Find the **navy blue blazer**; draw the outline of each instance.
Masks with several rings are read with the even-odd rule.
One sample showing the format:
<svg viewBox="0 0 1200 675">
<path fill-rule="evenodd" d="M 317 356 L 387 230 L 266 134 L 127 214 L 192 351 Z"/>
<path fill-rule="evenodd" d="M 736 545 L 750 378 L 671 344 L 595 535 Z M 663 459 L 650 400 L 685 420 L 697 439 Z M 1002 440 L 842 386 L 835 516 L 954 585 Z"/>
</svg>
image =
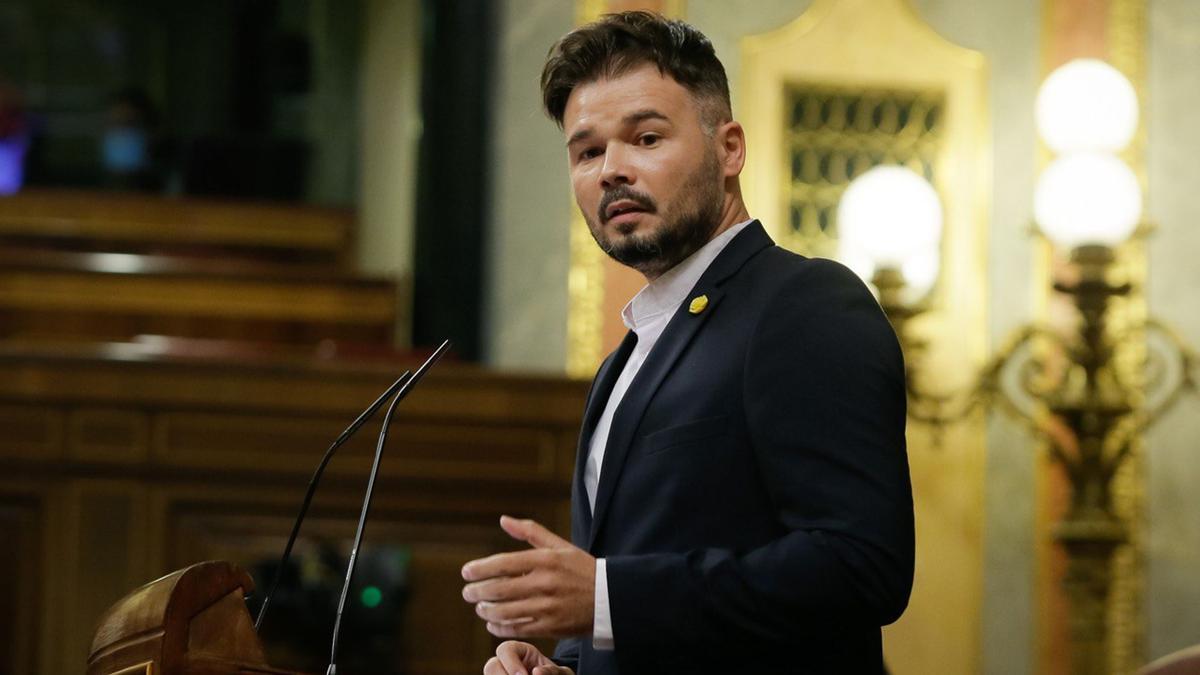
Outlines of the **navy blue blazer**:
<svg viewBox="0 0 1200 675">
<path fill-rule="evenodd" d="M 658 673 L 879 673 L 882 667 L 881 627 L 899 618 L 909 599 L 914 565 L 913 505 L 905 445 L 906 408 L 903 358 L 893 330 L 864 283 L 838 262 L 801 257 L 776 246 L 757 221 L 738 234 L 712 263 L 674 315 L 615 411 L 592 515 L 583 486 L 583 469 L 591 435 L 637 338 L 632 331 L 600 367 L 589 394 L 578 449 L 572 499 L 572 540 L 595 556 L 606 558 L 615 651 L 593 651 L 590 637 L 561 641 L 554 658 L 582 675 Z M 696 315 L 687 311 L 691 298 L 707 295 L 707 307 Z"/>
</svg>

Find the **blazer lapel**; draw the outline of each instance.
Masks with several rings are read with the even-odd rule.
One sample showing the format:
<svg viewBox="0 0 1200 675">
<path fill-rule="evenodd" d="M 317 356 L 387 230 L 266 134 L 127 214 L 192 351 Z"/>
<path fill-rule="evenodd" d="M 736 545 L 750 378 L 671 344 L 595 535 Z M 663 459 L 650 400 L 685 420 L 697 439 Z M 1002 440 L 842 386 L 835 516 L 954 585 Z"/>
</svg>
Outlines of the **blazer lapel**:
<svg viewBox="0 0 1200 675">
<path fill-rule="evenodd" d="M 615 413 L 607 441 L 587 547 L 592 549 L 644 412 L 659 387 L 685 349 L 706 321 L 716 311 L 723 294 L 720 284 L 732 275 L 755 254 L 773 243 L 756 220 L 738 234 L 714 260 L 675 313 L 626 392 Z M 701 295 L 707 295 L 708 305 L 696 315 L 687 311 L 690 300 Z M 577 480 L 582 487 L 582 472 L 577 462 Z"/>
<path fill-rule="evenodd" d="M 584 472 L 593 434 L 615 384 L 637 341 L 636 333 L 629 331 L 618 348 L 602 365 L 597 373 L 594 386 L 586 407 L 577 449 L 573 481 L 573 490 L 575 497 L 572 501 L 572 540 L 578 544 L 583 541 L 590 531 L 592 518 L 592 510 L 584 484 Z M 581 529 L 578 533 L 574 530 L 577 526 Z"/>
</svg>

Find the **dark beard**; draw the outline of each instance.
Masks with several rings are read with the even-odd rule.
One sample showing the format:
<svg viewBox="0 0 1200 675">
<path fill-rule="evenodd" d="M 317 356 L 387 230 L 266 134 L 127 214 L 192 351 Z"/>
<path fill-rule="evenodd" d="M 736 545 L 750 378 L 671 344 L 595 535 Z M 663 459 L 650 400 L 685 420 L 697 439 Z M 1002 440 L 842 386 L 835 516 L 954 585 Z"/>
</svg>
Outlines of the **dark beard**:
<svg viewBox="0 0 1200 675">
<path fill-rule="evenodd" d="M 637 202 L 649 213 L 654 213 L 657 207 L 653 199 L 626 186 L 619 186 L 605 195 L 601 202 L 597 221 L 589 222 L 589 229 L 600 247 L 617 262 L 637 270 L 649 278 L 655 278 L 666 272 L 698 250 L 709 241 L 718 224 L 723 197 L 720 187 L 720 167 L 714 152 L 706 152 L 705 162 L 688 177 L 680 191 L 681 198 L 693 197 L 689 201 L 677 203 L 674 208 L 662 214 L 662 225 L 654 231 L 641 235 L 626 236 L 615 242 L 609 240 L 598 223 L 605 223 L 604 213 L 608 205 L 618 200 L 627 199 Z"/>
</svg>

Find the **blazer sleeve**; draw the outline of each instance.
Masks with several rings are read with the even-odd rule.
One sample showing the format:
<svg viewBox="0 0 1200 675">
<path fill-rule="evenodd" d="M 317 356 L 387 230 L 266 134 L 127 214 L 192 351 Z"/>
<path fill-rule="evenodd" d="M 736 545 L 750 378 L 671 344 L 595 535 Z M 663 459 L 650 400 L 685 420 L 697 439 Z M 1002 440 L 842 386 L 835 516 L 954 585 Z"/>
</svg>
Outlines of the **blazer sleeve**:
<svg viewBox="0 0 1200 675">
<path fill-rule="evenodd" d="M 699 652 L 739 645 L 786 648 L 799 635 L 839 631 L 841 627 L 875 628 L 895 621 L 906 607 L 912 583 L 914 559 L 913 509 L 904 435 L 906 417 L 903 361 L 895 335 L 872 295 L 854 274 L 836 262 L 813 259 L 779 286 L 751 337 L 744 368 L 742 400 L 751 449 L 781 528 L 781 537 L 755 550 L 702 549 L 679 553 L 608 557 L 607 566 L 616 650 L 628 657 L 668 648 Z"/>
<path fill-rule="evenodd" d="M 578 664 L 581 638 L 569 638 L 558 641 L 552 659 L 557 665 L 571 668 L 573 672 L 578 672 Z"/>
</svg>

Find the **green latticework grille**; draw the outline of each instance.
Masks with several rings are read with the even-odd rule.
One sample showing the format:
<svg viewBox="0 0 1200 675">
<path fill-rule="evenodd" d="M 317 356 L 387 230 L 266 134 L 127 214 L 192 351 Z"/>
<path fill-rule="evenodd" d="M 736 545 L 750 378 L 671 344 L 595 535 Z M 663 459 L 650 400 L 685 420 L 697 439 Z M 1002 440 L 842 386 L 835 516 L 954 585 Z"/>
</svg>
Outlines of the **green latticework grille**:
<svg viewBox="0 0 1200 675">
<path fill-rule="evenodd" d="M 935 184 L 939 146 L 943 133 L 944 96 L 939 92 L 850 88 L 795 85 L 788 92 L 789 226 L 784 245 L 805 255 L 831 257 L 836 251 L 837 231 L 836 212 L 839 199 L 851 180 L 876 165 L 885 164 L 903 165 L 914 170 Z"/>
</svg>

